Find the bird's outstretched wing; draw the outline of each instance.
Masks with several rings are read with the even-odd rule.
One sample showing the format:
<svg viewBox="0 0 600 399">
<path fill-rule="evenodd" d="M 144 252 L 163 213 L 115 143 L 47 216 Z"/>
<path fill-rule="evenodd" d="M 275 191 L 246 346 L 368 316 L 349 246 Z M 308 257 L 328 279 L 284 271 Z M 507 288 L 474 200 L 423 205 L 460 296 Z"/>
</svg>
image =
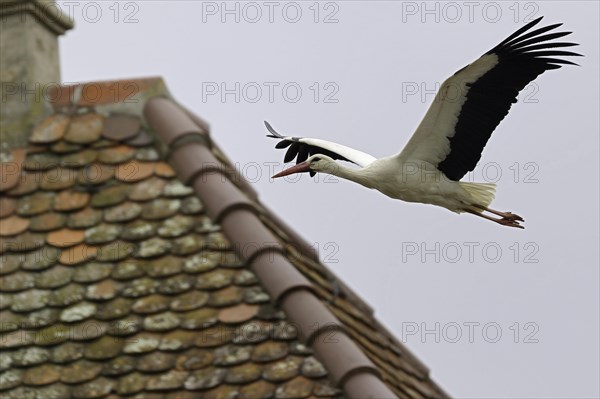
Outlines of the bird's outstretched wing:
<svg viewBox="0 0 600 399">
<path fill-rule="evenodd" d="M 578 45 L 574 43 L 554 41 L 572 32 L 562 32 L 546 33 L 557 28 L 563 24 L 554 24 L 530 31 L 543 18 L 541 17 L 522 27 L 477 60 L 458 71 L 443 83 L 426 115 L 407 144 L 398 156 L 404 160 L 412 160 L 425 161 L 437 166 L 449 179 L 457 181 L 474 169 L 489 138 L 496 127 L 507 114 L 512 104 L 516 102 L 519 91 L 545 71 L 559 68 L 564 64 L 577 65 L 570 61 L 555 57 L 580 56 L 580 54 L 557 49 Z"/>
<path fill-rule="evenodd" d="M 285 163 L 289 162 L 295 159 L 297 164 L 303 162 L 310 156 L 317 154 L 323 154 L 335 160 L 347 161 L 355 164 L 359 166 L 364 167 L 376 160 L 373 156 L 346 146 L 331 142 L 319 139 L 284 136 L 275 131 L 269 123 L 265 121 L 265 125 L 270 133 L 267 137 L 275 138 L 281 140 L 275 147 L 279 149 L 288 148 L 284 158 Z M 316 172 L 310 172 L 311 176 Z"/>
</svg>

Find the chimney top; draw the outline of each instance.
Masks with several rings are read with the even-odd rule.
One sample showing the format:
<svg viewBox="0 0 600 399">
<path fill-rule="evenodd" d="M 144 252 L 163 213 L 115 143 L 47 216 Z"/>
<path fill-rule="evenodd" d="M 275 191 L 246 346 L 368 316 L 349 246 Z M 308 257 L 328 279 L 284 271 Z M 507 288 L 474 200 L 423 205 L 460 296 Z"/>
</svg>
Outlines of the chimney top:
<svg viewBox="0 0 600 399">
<path fill-rule="evenodd" d="M 52 111 L 48 97 L 49 87 L 60 85 L 60 70 L 58 46 L 58 37 L 73 27 L 73 22 L 59 7 L 53 0 L 0 0 L 0 82 L 2 91 L 0 117 L 0 151 L 5 150 L 7 146 L 18 146 L 26 143 L 28 133 L 36 123 Z"/>
<path fill-rule="evenodd" d="M 74 26 L 72 19 L 63 12 L 54 0 L 0 0 L 0 15 L 4 20 L 8 15 L 23 14 L 28 13 L 36 18 L 43 25 L 56 35 L 61 35 Z"/>
</svg>

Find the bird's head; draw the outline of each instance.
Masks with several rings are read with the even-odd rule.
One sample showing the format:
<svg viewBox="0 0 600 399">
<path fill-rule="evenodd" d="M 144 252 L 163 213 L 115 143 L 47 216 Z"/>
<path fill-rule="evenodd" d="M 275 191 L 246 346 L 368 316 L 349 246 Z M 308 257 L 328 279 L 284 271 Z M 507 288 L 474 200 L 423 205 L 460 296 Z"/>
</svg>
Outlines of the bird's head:
<svg viewBox="0 0 600 399">
<path fill-rule="evenodd" d="M 333 159 L 325 155 L 321 154 L 316 154 L 311 156 L 305 161 L 288 168 L 277 174 L 271 178 L 276 178 L 283 177 L 289 175 L 298 173 L 311 172 L 311 176 L 312 175 L 317 172 L 322 172 L 326 173 L 333 174 L 338 165 Z"/>
</svg>

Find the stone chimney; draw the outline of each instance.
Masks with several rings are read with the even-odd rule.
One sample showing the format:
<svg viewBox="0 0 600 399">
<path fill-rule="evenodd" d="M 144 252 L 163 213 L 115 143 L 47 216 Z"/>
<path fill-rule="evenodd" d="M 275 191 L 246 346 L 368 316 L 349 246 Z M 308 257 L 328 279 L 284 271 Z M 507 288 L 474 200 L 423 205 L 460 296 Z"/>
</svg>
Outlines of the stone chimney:
<svg viewBox="0 0 600 399">
<path fill-rule="evenodd" d="M 11 146 L 25 144 L 27 131 L 51 111 L 49 96 L 53 88 L 61 84 L 58 45 L 58 37 L 73 27 L 73 22 L 58 6 L 53 0 L 0 0 L 0 82 L 1 86 L 0 119 L 0 150 L 5 150 L 8 142 Z"/>
</svg>

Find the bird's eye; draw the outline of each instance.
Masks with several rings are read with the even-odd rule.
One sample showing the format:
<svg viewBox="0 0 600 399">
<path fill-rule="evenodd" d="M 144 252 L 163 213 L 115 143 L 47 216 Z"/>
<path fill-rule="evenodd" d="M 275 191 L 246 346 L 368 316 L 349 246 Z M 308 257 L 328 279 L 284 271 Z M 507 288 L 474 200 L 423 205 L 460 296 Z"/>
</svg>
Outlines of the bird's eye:
<svg viewBox="0 0 600 399">
<path fill-rule="evenodd" d="M 317 162 L 321 160 L 321 158 L 320 157 L 316 157 L 314 158 L 313 158 L 312 162 Z"/>
</svg>

